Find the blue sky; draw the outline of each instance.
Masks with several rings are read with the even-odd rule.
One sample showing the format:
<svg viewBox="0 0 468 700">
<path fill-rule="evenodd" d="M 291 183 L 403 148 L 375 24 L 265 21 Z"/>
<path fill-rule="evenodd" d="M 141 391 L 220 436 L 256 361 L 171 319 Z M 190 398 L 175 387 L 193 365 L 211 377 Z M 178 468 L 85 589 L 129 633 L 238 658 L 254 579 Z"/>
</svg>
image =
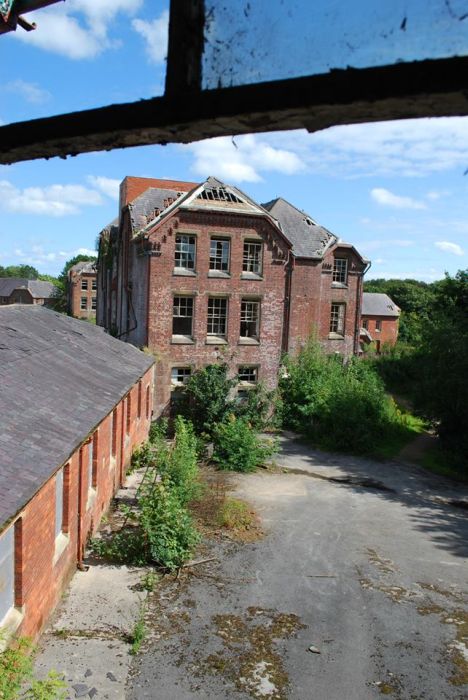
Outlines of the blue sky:
<svg viewBox="0 0 468 700">
<path fill-rule="evenodd" d="M 468 174 L 468 118 L 443 118 L 336 127 L 314 134 L 298 131 L 223 138 L 186 145 L 157 146 L 83 155 L 65 160 L 36 161 L 0 167 L 0 264 L 32 263 L 42 272 L 57 274 L 67 259 L 79 251 L 93 251 L 99 230 L 117 215 L 118 184 L 125 175 L 200 181 L 212 174 L 241 188 L 260 203 L 282 195 L 373 260 L 369 277 L 414 277 L 428 282 L 468 266 Z M 28 33 L 21 30 L 1 38 L 0 120 L 4 123 L 157 95 L 163 93 L 168 13 L 167 3 L 147 0 L 71 0 L 36 13 L 37 31 Z"/>
</svg>

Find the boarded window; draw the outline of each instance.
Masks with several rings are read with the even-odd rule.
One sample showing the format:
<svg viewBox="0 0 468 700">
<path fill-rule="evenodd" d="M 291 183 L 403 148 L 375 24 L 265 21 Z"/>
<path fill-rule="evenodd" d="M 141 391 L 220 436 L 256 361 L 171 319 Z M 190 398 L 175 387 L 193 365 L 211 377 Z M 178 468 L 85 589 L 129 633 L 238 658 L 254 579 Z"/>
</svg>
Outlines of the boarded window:
<svg viewBox="0 0 468 700">
<path fill-rule="evenodd" d="M 55 476 L 55 537 L 58 537 L 62 533 L 63 529 L 64 499 L 63 500 L 64 493 L 64 478 L 63 469 L 60 469 Z"/>
<path fill-rule="evenodd" d="M 15 601 L 14 580 L 14 526 L 10 526 L 5 532 L 0 535 L 0 624 L 13 606 Z"/>
</svg>

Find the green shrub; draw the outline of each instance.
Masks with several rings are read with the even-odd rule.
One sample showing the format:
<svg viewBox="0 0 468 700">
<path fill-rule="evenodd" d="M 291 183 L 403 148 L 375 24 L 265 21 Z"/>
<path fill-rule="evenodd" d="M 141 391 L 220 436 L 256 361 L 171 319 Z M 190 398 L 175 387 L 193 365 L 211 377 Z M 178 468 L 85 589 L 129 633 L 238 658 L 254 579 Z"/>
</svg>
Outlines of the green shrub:
<svg viewBox="0 0 468 700">
<path fill-rule="evenodd" d="M 210 436 L 216 423 L 223 420 L 232 410 L 232 402 L 229 395 L 231 390 L 237 383 L 235 379 L 227 379 L 227 364 L 213 364 L 199 370 L 192 374 L 184 388 L 183 399 L 180 404 L 180 412 L 191 420 L 197 433 L 206 433 Z"/>
<path fill-rule="evenodd" d="M 197 459 L 197 440 L 194 433 L 192 424 L 181 416 L 177 416 L 175 423 L 175 434 L 173 446 L 169 453 L 166 472 L 177 491 L 180 502 L 184 505 L 193 500 L 200 494 L 200 486 Z"/>
<path fill-rule="evenodd" d="M 361 453 L 372 452 L 379 440 L 386 440 L 402 426 L 403 417 L 386 393 L 384 385 L 371 362 L 357 358 L 344 362 L 342 356 L 327 356 L 316 343 L 312 341 L 295 358 L 286 358 L 287 375 L 280 381 L 283 421 L 284 425 L 303 433 L 325 448 Z"/>
<path fill-rule="evenodd" d="M 33 675 L 33 664 L 32 655 L 34 647 L 29 639 L 22 637 L 14 641 L 13 645 L 0 655 L 0 699 L 5 700 L 63 700 L 66 696 L 66 684 L 61 676 L 54 671 L 50 671 L 44 680 L 36 680 Z M 30 687 L 22 691 L 22 689 L 28 681 Z M 1 630 L 0 630 L 0 639 L 4 638 Z"/>
<path fill-rule="evenodd" d="M 150 559 L 160 566 L 173 570 L 181 566 L 192 554 L 199 538 L 190 515 L 179 499 L 179 494 L 168 477 L 152 483 L 144 483 L 139 501 L 140 511 L 140 523 Z"/>
<path fill-rule="evenodd" d="M 260 439 L 247 421 L 243 418 L 237 418 L 232 414 L 228 419 L 216 425 L 213 431 L 214 448 L 212 460 L 218 464 L 219 469 L 243 472 L 251 472 L 273 455 L 276 449 L 276 443 L 272 440 L 267 441 Z"/>
<path fill-rule="evenodd" d="M 261 430 L 265 428 L 269 421 L 268 420 L 271 415 L 273 406 L 275 393 L 267 391 L 263 384 L 259 383 L 252 389 L 247 392 L 247 396 L 245 400 L 241 402 L 237 402 L 233 411 L 237 417 L 244 418 L 255 430 Z"/>
</svg>

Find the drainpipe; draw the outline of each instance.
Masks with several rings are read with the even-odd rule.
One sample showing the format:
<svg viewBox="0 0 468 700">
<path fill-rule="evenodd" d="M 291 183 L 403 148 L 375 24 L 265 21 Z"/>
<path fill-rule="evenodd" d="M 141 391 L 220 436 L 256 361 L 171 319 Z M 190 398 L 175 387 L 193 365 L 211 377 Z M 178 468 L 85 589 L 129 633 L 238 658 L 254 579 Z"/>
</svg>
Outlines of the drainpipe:
<svg viewBox="0 0 468 700">
<path fill-rule="evenodd" d="M 77 568 L 82 571 L 86 569 L 83 563 L 83 553 L 82 530 L 82 515 L 83 499 L 82 495 L 83 475 L 83 452 L 81 447 L 79 454 L 78 477 L 78 493 L 77 516 Z"/>
<path fill-rule="evenodd" d="M 294 259 L 291 254 L 291 250 L 289 250 L 287 260 L 285 264 L 286 279 L 285 282 L 285 291 L 283 329 L 283 338 L 282 342 L 283 348 L 283 352 L 288 353 L 290 327 L 290 315 L 291 299 L 292 277 L 292 272 L 294 265 Z"/>
<path fill-rule="evenodd" d="M 367 273 L 371 266 L 370 260 L 360 276 L 358 280 L 357 298 L 356 309 L 355 325 L 354 344 L 353 351 L 354 355 L 358 355 L 359 351 L 360 324 L 362 301 L 362 295 L 364 275 Z"/>
</svg>

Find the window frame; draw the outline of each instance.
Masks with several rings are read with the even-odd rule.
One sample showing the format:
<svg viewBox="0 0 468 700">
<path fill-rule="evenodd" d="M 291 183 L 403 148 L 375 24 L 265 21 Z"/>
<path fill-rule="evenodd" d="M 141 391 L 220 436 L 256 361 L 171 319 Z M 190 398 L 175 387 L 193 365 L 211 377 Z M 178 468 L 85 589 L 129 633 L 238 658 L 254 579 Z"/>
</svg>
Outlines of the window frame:
<svg viewBox="0 0 468 700">
<path fill-rule="evenodd" d="M 248 386 L 255 387 L 258 383 L 259 365 L 238 365 L 238 382 L 241 387 L 244 388 Z M 254 378 L 242 378 L 242 375 L 246 375 L 252 371 Z"/>
<path fill-rule="evenodd" d="M 81 296 L 80 301 L 80 310 L 88 310 L 88 298 L 83 296 Z"/>
<path fill-rule="evenodd" d="M 239 337 L 240 342 L 251 342 L 260 343 L 261 304 L 261 300 L 257 299 L 241 298 L 240 314 Z M 255 305 L 257 311 L 255 320 L 246 320 L 246 313 L 243 309 L 244 305 Z M 255 334 L 250 335 L 242 332 L 243 328 L 243 324 L 251 324 L 256 323 L 256 330 Z"/>
<path fill-rule="evenodd" d="M 336 286 L 347 286 L 348 282 L 348 272 L 349 262 L 348 258 L 344 257 L 334 257 L 333 267 L 332 274 L 332 284 Z"/>
<path fill-rule="evenodd" d="M 195 304 L 194 302 L 195 298 L 194 295 L 185 294 L 175 294 L 173 297 L 172 326 L 172 338 L 183 338 L 193 340 Z M 190 333 L 182 332 L 175 332 L 174 321 L 176 319 L 182 319 L 186 319 L 190 318 Z M 180 302 L 184 300 L 186 300 L 185 310 L 188 310 L 189 306 L 191 307 L 191 315 L 180 315 L 182 314 L 175 315 L 174 313 L 177 303 L 179 307 L 179 313 L 182 307 Z"/>
<path fill-rule="evenodd" d="M 92 278 L 91 283 L 91 290 L 93 291 L 97 291 L 97 278 Z"/>
<path fill-rule="evenodd" d="M 196 235 L 187 233 L 177 233 L 175 238 L 174 261 L 174 272 L 179 273 L 187 273 L 194 274 L 196 270 L 197 254 L 197 239 Z M 177 265 L 177 259 L 178 253 L 182 258 L 182 255 L 190 256 L 190 252 L 177 249 L 178 241 L 181 238 L 193 239 L 193 242 L 186 243 L 189 247 L 193 245 L 193 265 Z"/>
<path fill-rule="evenodd" d="M 330 310 L 330 317 L 329 332 L 330 336 L 335 337 L 344 338 L 345 334 L 346 310 L 346 302 L 332 302 Z M 334 307 L 337 307 L 337 312 L 334 311 Z"/>
<path fill-rule="evenodd" d="M 242 264 L 242 275 L 247 276 L 251 276 L 262 277 L 263 273 L 263 260 L 264 248 L 263 241 L 258 241 L 249 239 L 245 239 L 243 243 Z M 258 263 L 259 269 L 256 270 L 252 269 L 247 269 L 253 264 L 249 262 L 252 258 L 246 250 L 249 246 L 255 246 L 259 248 Z"/>
<path fill-rule="evenodd" d="M 94 295 L 91 299 L 91 310 L 95 311 L 97 308 L 97 297 L 95 296 Z"/>
<path fill-rule="evenodd" d="M 171 369 L 171 389 L 176 390 L 184 387 L 188 380 L 192 374 L 192 366 L 172 366 Z M 184 372 L 183 379 L 175 381 L 174 378 L 174 373 L 178 372 Z"/>
<path fill-rule="evenodd" d="M 88 279 L 86 278 L 81 278 L 81 291 L 88 291 Z"/>
<path fill-rule="evenodd" d="M 382 328 L 382 319 L 376 319 L 375 322 L 375 331 L 377 332 L 381 332 Z"/>
<path fill-rule="evenodd" d="M 231 261 L 231 239 L 224 237 L 221 235 L 214 235 L 210 237 L 209 262 L 209 273 L 211 274 L 230 275 Z M 221 255 L 218 254 L 216 250 L 213 256 L 212 246 L 214 242 L 216 244 L 221 244 Z M 226 244 L 227 248 L 227 259 L 225 263 L 223 249 Z M 219 260 L 220 266 L 216 265 Z"/>
<path fill-rule="evenodd" d="M 207 301 L 207 324 L 206 331 L 207 339 L 217 339 L 226 340 L 228 331 L 229 307 L 229 300 L 227 297 L 210 296 Z M 224 330 L 218 332 L 224 318 Z M 224 304 L 224 315 L 221 313 L 220 308 Z M 213 307 L 210 314 L 210 304 Z M 215 330 L 218 325 L 219 327 Z"/>
</svg>

